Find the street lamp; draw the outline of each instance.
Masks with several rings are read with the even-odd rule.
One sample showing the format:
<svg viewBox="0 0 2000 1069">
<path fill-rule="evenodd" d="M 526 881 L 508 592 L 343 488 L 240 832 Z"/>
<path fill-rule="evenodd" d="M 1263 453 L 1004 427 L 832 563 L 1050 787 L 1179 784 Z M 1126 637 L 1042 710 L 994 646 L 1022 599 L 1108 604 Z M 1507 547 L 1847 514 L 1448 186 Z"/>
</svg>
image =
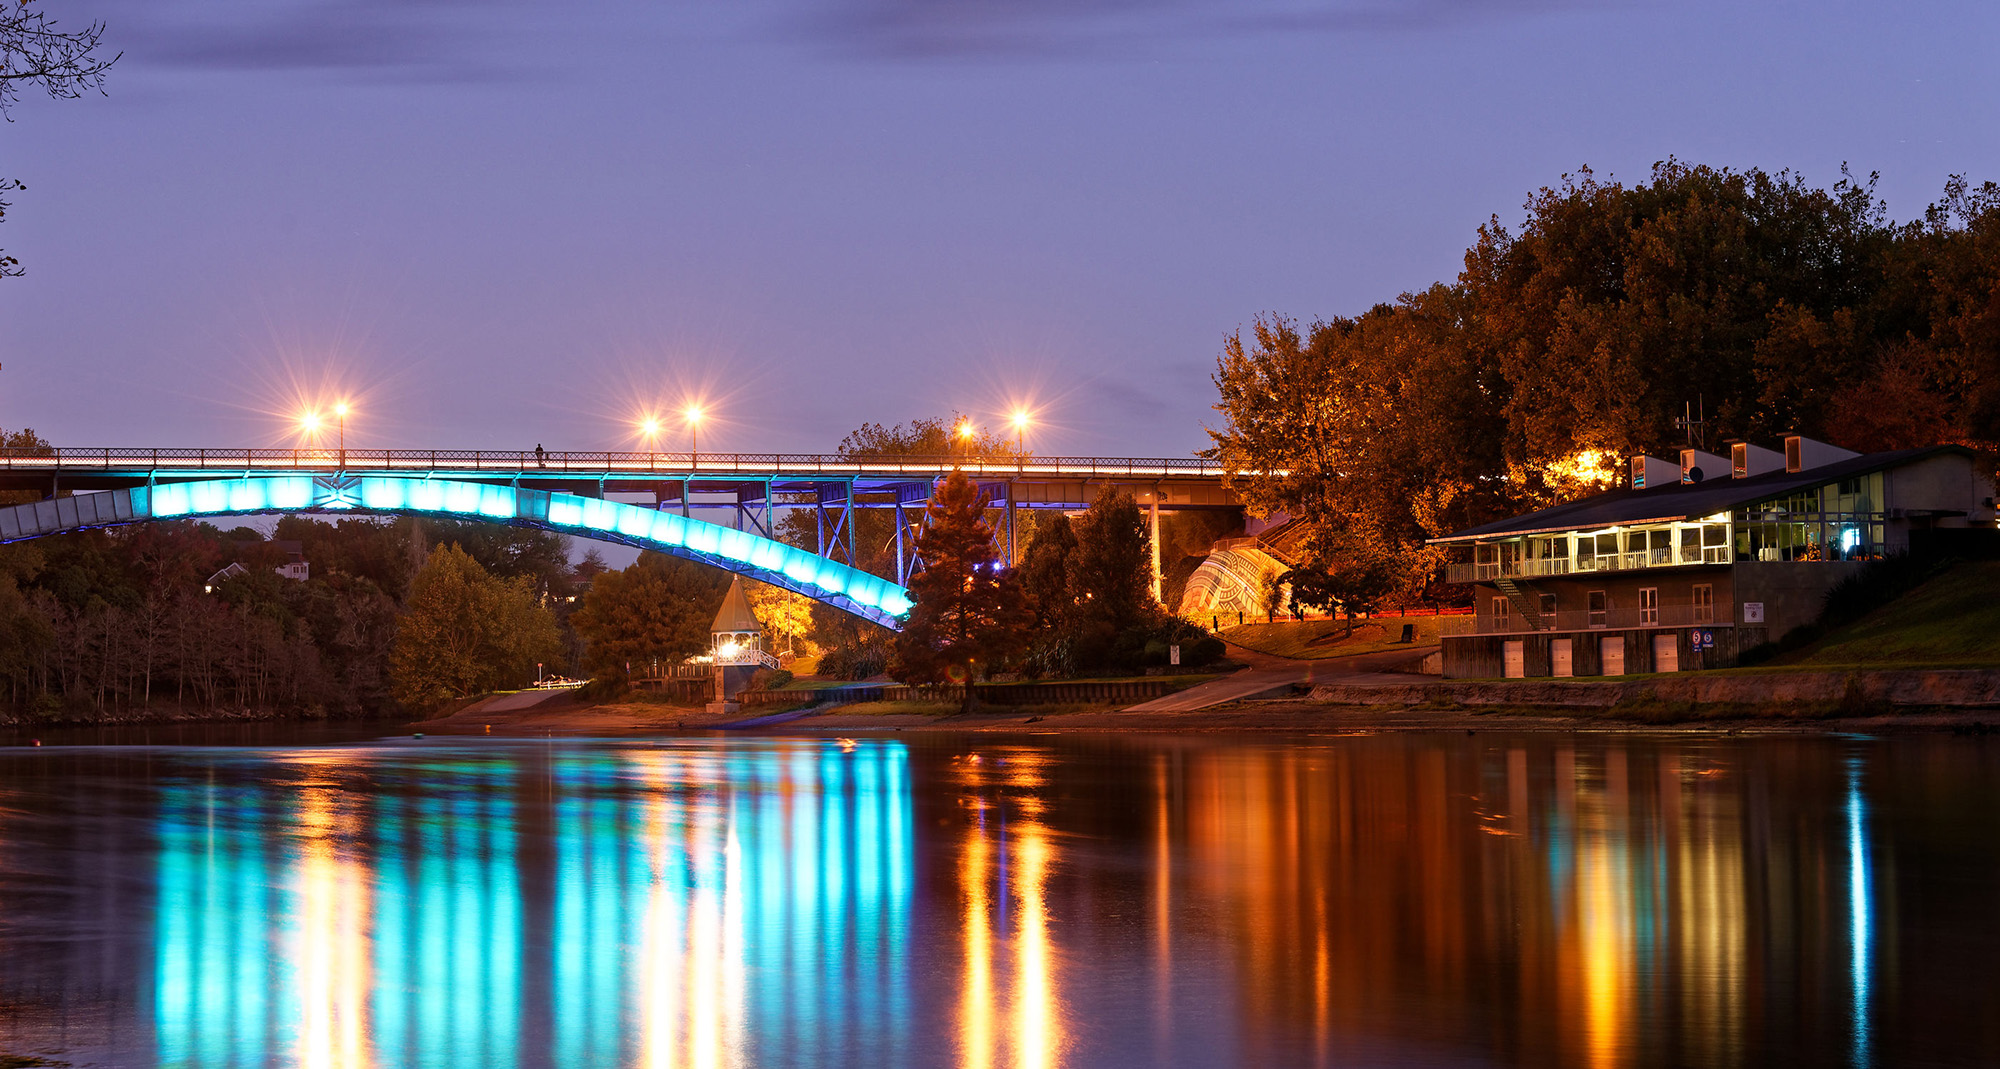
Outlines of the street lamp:
<svg viewBox="0 0 2000 1069">
<path fill-rule="evenodd" d="M 698 406 L 691 405 L 685 409 L 684 415 L 689 427 L 691 438 L 691 467 L 698 466 L 698 429 L 703 416 L 703 410 Z"/>
<path fill-rule="evenodd" d="M 344 470 L 345 464 L 344 439 L 344 422 L 349 410 L 348 405 L 343 401 L 335 404 L 335 411 L 338 422 L 338 444 L 340 460 L 340 465 Z"/>
<path fill-rule="evenodd" d="M 971 449 L 971 444 L 975 434 L 975 430 L 970 420 L 962 419 L 958 424 L 956 430 L 956 436 L 963 444 L 969 457 Z"/>
<path fill-rule="evenodd" d="M 321 426 L 321 421 L 318 412 L 314 410 L 309 410 L 302 413 L 299 418 L 299 425 L 302 434 L 316 451 L 320 443 L 319 434 Z"/>
<path fill-rule="evenodd" d="M 1030 421 L 1030 413 L 1024 409 L 1017 409 L 1013 414 L 1012 420 L 1017 432 L 1017 456 L 1024 454 L 1024 432 Z"/>
</svg>

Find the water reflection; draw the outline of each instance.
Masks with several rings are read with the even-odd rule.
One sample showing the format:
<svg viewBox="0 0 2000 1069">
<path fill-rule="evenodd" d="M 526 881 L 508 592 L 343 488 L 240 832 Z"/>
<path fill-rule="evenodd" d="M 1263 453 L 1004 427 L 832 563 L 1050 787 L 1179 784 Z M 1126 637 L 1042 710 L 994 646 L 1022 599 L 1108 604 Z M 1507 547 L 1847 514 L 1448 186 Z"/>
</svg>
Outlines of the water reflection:
<svg viewBox="0 0 2000 1069">
<path fill-rule="evenodd" d="M 1607 735 L 1430 736 L 1295 740 L 1138 739 L 740 740 L 629 745 L 496 743 L 226 751 L 0 753 L 0 1054 L 58 1051 L 81 1063 L 184 1066 L 959 1066 L 970 1069 L 1138 1065 L 1480 1064 L 1569 1067 L 2000 1064 L 1997 928 L 1988 921 L 2000 875 L 2000 748 L 1972 740 L 1686 739 Z"/>
<path fill-rule="evenodd" d="M 851 1039 L 893 1056 L 905 995 L 900 980 L 910 869 L 906 762 L 900 748 L 799 745 L 758 751 L 593 752 L 551 760 L 539 782 L 525 781 L 511 762 L 482 759 L 419 761 L 351 751 L 336 759 L 286 762 L 306 779 L 227 788 L 204 782 L 167 785 L 160 829 L 157 1029 L 159 1062 L 168 1065 L 442 1066 L 535 1064 L 706 1067 L 751 1062 L 747 1024 L 752 1012 L 778 1023 L 760 1036 L 765 1052 L 793 1057 L 842 1038 L 860 1012 L 870 1035 Z M 522 808 L 547 800 L 555 862 L 551 888 L 524 854 Z M 525 936 L 546 911 L 553 938 L 531 947 Z M 538 995 L 550 1001 L 532 1038 L 522 1031 Z M 751 996 L 748 973 L 785 978 Z"/>
<path fill-rule="evenodd" d="M 956 764 L 961 803 L 968 813 L 958 870 L 962 900 L 963 994 L 959 1004 L 959 1064 L 966 1069 L 1010 1065 L 1018 1069 L 1043 1069 L 1060 1064 L 1064 1038 L 1056 952 L 1050 930 L 1048 887 L 1056 849 L 1043 816 L 1048 756 L 1008 747 L 964 756 Z"/>
</svg>

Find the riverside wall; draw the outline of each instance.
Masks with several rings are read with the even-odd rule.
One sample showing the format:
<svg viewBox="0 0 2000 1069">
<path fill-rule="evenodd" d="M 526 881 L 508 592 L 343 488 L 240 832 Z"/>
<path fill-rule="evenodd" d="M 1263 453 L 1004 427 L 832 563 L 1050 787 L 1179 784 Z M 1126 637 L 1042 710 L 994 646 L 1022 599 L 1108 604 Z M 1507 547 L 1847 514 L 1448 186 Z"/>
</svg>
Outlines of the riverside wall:
<svg viewBox="0 0 2000 1069">
<path fill-rule="evenodd" d="M 1933 708 L 2000 708 L 2000 669 L 1855 670 L 1722 674 L 1691 673 L 1641 680 L 1598 682 L 1563 680 L 1439 681 L 1384 685 L 1321 684 L 1312 688 L 1308 700 L 1330 704 L 1393 706 L 1439 705 L 1569 708 L 1586 709 L 1650 703 L 1756 707 L 1845 705 Z"/>
</svg>

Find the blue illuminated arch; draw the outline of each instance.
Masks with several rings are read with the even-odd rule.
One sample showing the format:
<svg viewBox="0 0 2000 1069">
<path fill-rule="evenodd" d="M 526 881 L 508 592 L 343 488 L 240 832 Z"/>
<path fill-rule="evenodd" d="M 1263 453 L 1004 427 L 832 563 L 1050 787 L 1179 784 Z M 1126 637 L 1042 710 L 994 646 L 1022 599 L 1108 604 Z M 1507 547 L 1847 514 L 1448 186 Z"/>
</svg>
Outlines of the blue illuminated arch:
<svg viewBox="0 0 2000 1069">
<path fill-rule="evenodd" d="M 143 521 L 219 515 L 311 511 L 444 515 L 540 529 L 676 555 L 793 591 L 894 630 L 912 607 L 906 590 L 888 580 L 768 538 L 668 512 L 586 497 L 502 485 L 413 477 L 274 475 L 161 484 L 58 499 L 0 510 L 0 542 L 38 537 L 63 531 Z"/>
</svg>

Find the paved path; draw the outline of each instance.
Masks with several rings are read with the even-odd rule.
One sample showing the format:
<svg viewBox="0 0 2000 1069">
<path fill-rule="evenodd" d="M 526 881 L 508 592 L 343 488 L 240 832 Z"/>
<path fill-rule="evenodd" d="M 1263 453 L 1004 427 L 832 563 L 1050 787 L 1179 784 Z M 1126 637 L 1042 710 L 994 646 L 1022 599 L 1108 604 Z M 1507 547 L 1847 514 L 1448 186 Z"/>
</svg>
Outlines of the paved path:
<svg viewBox="0 0 2000 1069">
<path fill-rule="evenodd" d="M 501 695 L 489 699 L 465 711 L 496 712 L 517 711 L 537 705 L 557 695 L 570 693 L 569 689 L 536 689 Z"/>
<path fill-rule="evenodd" d="M 1358 685 L 1377 685 L 1412 682 L 1412 675 L 1387 670 L 1418 659 L 1439 647 L 1405 647 L 1369 654 L 1314 660 L 1295 660 L 1277 657 L 1231 645 L 1228 656 L 1250 666 L 1225 677 L 1128 708 L 1129 712 L 1188 712 L 1250 698 L 1301 683 L 1337 682 Z"/>
</svg>

